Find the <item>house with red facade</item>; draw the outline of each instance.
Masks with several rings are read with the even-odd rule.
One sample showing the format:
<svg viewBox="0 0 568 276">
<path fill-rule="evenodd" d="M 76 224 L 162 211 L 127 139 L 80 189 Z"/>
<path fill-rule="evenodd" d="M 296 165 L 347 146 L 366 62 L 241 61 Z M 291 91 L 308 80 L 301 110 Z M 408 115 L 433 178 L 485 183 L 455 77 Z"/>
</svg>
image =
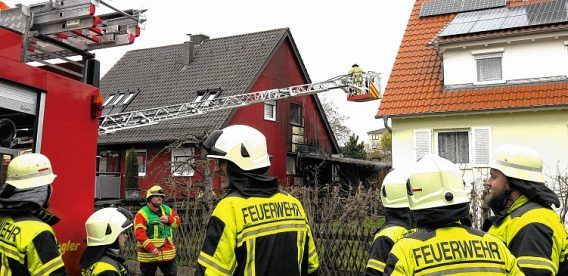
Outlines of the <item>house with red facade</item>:
<svg viewBox="0 0 568 276">
<path fill-rule="evenodd" d="M 272 157 L 271 175 L 276 176 L 282 185 L 298 184 L 305 180 L 305 171 L 312 171 L 314 166 L 327 172 L 317 175 L 318 183 L 332 183 L 333 177 L 343 175 L 349 179 L 352 172 L 344 166 L 345 173 L 341 173 L 336 164 L 350 163 L 334 155 L 338 154 L 338 146 L 317 95 L 309 95 L 262 103 L 230 110 L 215 111 L 192 117 L 173 120 L 145 127 L 125 130 L 100 136 L 98 143 L 97 198 L 113 198 L 124 197 L 126 151 L 132 149 L 136 152 L 139 168 L 139 188 L 144 190 L 153 185 L 163 183 L 165 179 L 177 181 L 186 185 L 206 180 L 203 171 L 203 157 L 198 143 L 211 131 L 235 124 L 249 125 L 261 131 L 267 138 L 269 153 Z M 101 91 L 105 98 L 103 115 L 151 108 L 289 86 L 310 83 L 310 79 L 289 29 L 285 28 L 254 33 L 212 39 L 204 35 L 191 35 L 189 41 L 182 44 L 130 51 L 125 54 L 101 80 Z M 366 163 L 353 166 L 375 167 Z"/>
<path fill-rule="evenodd" d="M 519 144 L 533 148 L 544 157 L 544 173 L 548 176 L 555 176 L 557 172 L 565 172 L 568 167 L 568 69 L 568 10 L 567 0 L 502 0 L 486 1 L 464 0 L 416 0 L 381 103 L 376 117 L 392 122 L 392 159 L 394 168 L 409 168 L 426 153 L 435 153 L 457 163 L 473 181 L 477 172 L 485 173 L 496 148 L 505 144 Z"/>
</svg>

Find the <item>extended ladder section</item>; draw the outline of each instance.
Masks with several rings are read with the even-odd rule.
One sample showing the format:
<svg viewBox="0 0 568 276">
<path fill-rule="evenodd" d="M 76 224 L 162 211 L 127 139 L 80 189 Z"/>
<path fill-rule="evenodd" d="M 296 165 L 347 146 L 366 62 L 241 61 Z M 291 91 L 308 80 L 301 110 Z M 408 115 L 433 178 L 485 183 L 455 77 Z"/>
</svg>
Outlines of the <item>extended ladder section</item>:
<svg viewBox="0 0 568 276">
<path fill-rule="evenodd" d="M 209 112 L 246 106 L 271 100 L 277 100 L 297 96 L 309 95 L 323 92 L 327 92 L 336 89 L 342 89 L 349 94 L 351 89 L 357 89 L 364 93 L 368 93 L 377 87 L 380 87 L 380 83 L 374 83 L 370 81 L 363 82 L 363 86 L 359 86 L 354 83 L 352 77 L 346 75 L 342 75 L 322 82 L 288 87 L 235 95 L 195 102 L 185 103 L 162 107 L 130 112 L 119 113 L 106 116 L 100 118 L 99 129 L 100 134 L 110 133 L 122 130 L 156 124 L 162 121 L 183 118 L 200 115 Z M 364 76 L 366 80 L 375 80 L 380 82 L 379 73 L 373 72 L 366 72 Z"/>
<path fill-rule="evenodd" d="M 85 80 L 87 61 L 94 58 L 94 54 L 90 53 L 91 50 L 107 48 L 131 44 L 139 34 L 146 20 L 144 14 L 145 10 L 130 10 L 122 11 L 101 0 L 51 0 L 51 1 L 35 4 L 28 6 L 19 4 L 16 8 L 0 11 L 0 26 L 22 34 L 23 45 L 22 54 L 22 63 L 36 62 Z M 106 6 L 116 12 L 96 16 L 96 10 L 101 5 Z M 74 56 L 83 56 L 81 62 L 69 58 Z M 47 60 L 57 60 L 65 62 L 66 66 L 53 62 Z M 73 70 L 69 68 L 78 68 L 81 70 Z"/>
</svg>

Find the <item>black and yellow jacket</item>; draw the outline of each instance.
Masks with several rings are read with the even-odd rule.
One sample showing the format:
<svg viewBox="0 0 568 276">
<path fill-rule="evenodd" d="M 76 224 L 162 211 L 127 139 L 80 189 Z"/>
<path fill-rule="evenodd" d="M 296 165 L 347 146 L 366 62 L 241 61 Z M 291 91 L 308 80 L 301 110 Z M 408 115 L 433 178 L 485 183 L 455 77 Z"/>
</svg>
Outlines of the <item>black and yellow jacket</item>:
<svg viewBox="0 0 568 276">
<path fill-rule="evenodd" d="M 516 256 L 518 264 L 526 275 L 556 275 L 559 271 L 559 263 L 563 261 L 565 253 L 567 234 L 565 228 L 556 212 L 550 208 L 546 208 L 524 196 L 520 196 L 507 211 L 507 215 L 492 226 L 488 232 L 499 239 L 507 245 L 513 255 Z"/>
<path fill-rule="evenodd" d="M 246 198 L 237 194 L 233 194 L 220 201 L 214 211 L 210 220 L 202 250 L 198 258 L 198 267 L 196 275 L 306 275 L 317 272 L 319 264 L 313 237 L 301 203 L 293 196 L 281 193 L 277 193 L 269 197 L 250 197 Z"/>
<path fill-rule="evenodd" d="M 370 276 L 379 275 L 383 275 L 384 270 L 386 265 L 386 261 L 389 253 L 396 242 L 405 236 L 417 230 L 418 229 L 412 228 L 412 220 L 409 208 L 401 208 L 395 209 L 389 208 L 385 208 L 386 224 L 375 234 L 372 247 L 370 253 L 370 257 L 367 264 L 365 275 Z"/>
<path fill-rule="evenodd" d="M 399 240 L 392 249 L 388 257 L 384 275 L 467 275 L 523 275 L 518 266 L 515 258 L 501 241 L 494 237 L 485 233 L 463 225 L 457 223 L 439 228 L 423 228 Z"/>
<path fill-rule="evenodd" d="M 123 260 L 117 259 L 107 255 L 105 255 L 99 260 L 85 269 L 84 267 L 81 271 L 82 276 L 128 276 L 129 274 L 124 264 L 123 265 Z"/>
<path fill-rule="evenodd" d="M 1 260 L 0 275 L 5 276 L 46 275 L 66 275 L 62 258 L 52 227 L 38 218 L 30 216 L 5 216 L 0 214 L 0 254 Z"/>
</svg>

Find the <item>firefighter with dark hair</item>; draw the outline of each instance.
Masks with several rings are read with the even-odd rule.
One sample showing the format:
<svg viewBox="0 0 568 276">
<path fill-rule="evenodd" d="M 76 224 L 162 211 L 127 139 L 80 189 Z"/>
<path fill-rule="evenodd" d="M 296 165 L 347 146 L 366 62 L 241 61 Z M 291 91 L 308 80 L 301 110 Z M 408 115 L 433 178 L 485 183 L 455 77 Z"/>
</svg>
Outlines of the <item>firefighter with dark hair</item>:
<svg viewBox="0 0 568 276">
<path fill-rule="evenodd" d="M 523 272 L 527 275 L 558 275 L 560 263 L 565 260 L 566 236 L 566 230 L 557 213 L 551 209 L 552 205 L 560 206 L 560 202 L 556 194 L 544 185 L 544 176 L 542 172 L 543 158 L 535 151 L 527 147 L 518 145 L 503 145 L 496 150 L 495 159 L 490 166 L 490 175 L 485 184 L 489 189 L 485 202 L 496 215 L 485 222 L 484 228 L 488 228 L 488 232 L 505 243 L 517 260 Z"/>
<path fill-rule="evenodd" d="M 310 275 L 317 274 L 319 264 L 314 241 L 302 204 L 294 197 L 279 191 L 277 179 L 269 176 L 270 160 L 264 135 L 254 128 L 242 125 L 234 125 L 213 132 L 203 144 L 208 151 L 207 157 L 216 160 L 217 164 L 214 174 L 221 179 L 222 187 L 229 190 L 229 194 L 218 203 L 209 221 L 205 238 L 198 260 L 198 265 L 195 275 Z"/>
<path fill-rule="evenodd" d="M 87 248 L 84 252 L 80 260 L 81 272 L 83 276 L 127 276 L 129 274 L 124 263 L 125 259 L 120 254 L 120 250 L 125 248 L 127 237 L 125 231 L 133 225 L 133 216 L 130 212 L 123 208 L 108 207 L 97 211 L 91 215 L 85 223 L 87 238 Z"/>
<path fill-rule="evenodd" d="M 52 226 L 60 220 L 47 210 L 52 190 L 51 185 L 57 176 L 53 173 L 51 164 L 48 158 L 42 154 L 30 153 L 15 157 L 8 165 L 6 182 L 0 189 L 0 275 L 66 275 L 63 261 Z"/>
<path fill-rule="evenodd" d="M 428 154 L 418 161 L 411 173 L 407 185 L 407 192 L 409 196 L 409 206 L 412 211 L 413 217 L 419 230 L 400 239 L 393 247 L 388 257 L 384 275 L 464 275 L 468 274 L 475 275 L 523 275 L 518 266 L 515 258 L 500 240 L 490 235 L 459 223 L 460 219 L 467 216 L 469 212 L 469 202 L 461 172 L 457 166 L 451 162 L 436 155 Z"/>
<path fill-rule="evenodd" d="M 364 86 L 363 85 L 363 77 L 364 73 L 361 67 L 357 64 L 353 64 L 351 69 L 349 70 L 348 75 L 349 76 L 353 78 L 353 84 L 358 87 Z M 351 95 L 357 95 L 361 93 L 361 89 L 353 88 L 351 88 Z"/>
<path fill-rule="evenodd" d="M 177 275 L 176 252 L 176 248 L 173 243 L 173 231 L 181 225 L 181 220 L 176 211 L 163 203 L 165 192 L 160 186 L 153 186 L 147 191 L 146 196 L 147 204 L 136 214 L 134 222 L 135 236 L 138 248 L 137 255 L 137 259 L 140 264 L 140 269 L 143 275 L 154 275 L 159 267 L 162 273 L 167 276 L 172 276 Z"/>
<path fill-rule="evenodd" d="M 385 176 L 381 189 L 381 202 L 384 208 L 385 218 L 385 223 L 375 235 L 368 262 L 366 268 L 366 275 L 382 275 L 385 268 L 388 255 L 394 244 L 403 237 L 414 231 L 412 217 L 409 207 L 406 189 L 406 184 L 408 177 L 405 173 L 398 169 L 394 169 Z"/>
</svg>

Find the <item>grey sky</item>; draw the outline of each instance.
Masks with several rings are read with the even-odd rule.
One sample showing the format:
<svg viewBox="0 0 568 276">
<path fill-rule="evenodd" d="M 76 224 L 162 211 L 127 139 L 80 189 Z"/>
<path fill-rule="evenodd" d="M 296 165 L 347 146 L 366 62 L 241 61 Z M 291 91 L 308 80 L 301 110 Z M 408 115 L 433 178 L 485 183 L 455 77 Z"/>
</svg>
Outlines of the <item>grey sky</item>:
<svg viewBox="0 0 568 276">
<path fill-rule="evenodd" d="M 96 56 L 101 62 L 103 74 L 107 72 L 124 53 L 129 50 L 181 43 L 187 40 L 186 33 L 198 34 L 203 33 L 214 38 L 285 27 L 289 27 L 312 80 L 316 82 L 346 73 L 353 63 L 357 63 L 365 69 L 383 73 L 383 87 L 388 79 L 414 0 L 371 0 L 349 1 L 293 0 L 281 1 L 259 0 L 237 1 L 224 0 L 190 1 L 168 0 L 164 1 L 136 0 L 114 0 L 109 2 L 121 9 L 136 8 L 146 8 L 148 21 L 145 30 L 132 46 L 97 51 Z M 379 102 L 357 103 L 346 102 L 344 94 L 339 90 L 319 96 L 331 98 L 339 108 L 341 112 L 349 115 L 348 126 L 363 139 L 367 140 L 366 131 L 384 127 L 382 121 L 374 119 Z M 29 4 L 46 1 L 12 0 L 2 0 L 11 7 L 17 3 Z M 101 8 L 98 12 L 108 12 Z"/>
</svg>

